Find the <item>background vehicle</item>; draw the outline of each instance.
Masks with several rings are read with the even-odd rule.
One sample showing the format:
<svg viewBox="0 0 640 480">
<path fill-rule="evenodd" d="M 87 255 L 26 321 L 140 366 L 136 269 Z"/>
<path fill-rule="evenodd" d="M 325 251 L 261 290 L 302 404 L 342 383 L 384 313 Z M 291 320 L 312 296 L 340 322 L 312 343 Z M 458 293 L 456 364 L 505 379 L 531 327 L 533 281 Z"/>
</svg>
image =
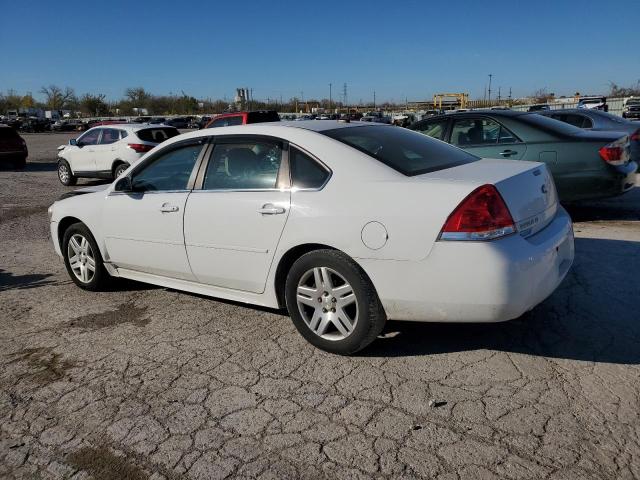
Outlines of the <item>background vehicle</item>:
<svg viewBox="0 0 640 480">
<path fill-rule="evenodd" d="M 640 119 L 640 98 L 631 98 L 627 100 L 626 99 L 622 114 L 623 118 L 630 119 L 636 119 L 634 120 Z"/>
<path fill-rule="evenodd" d="M 166 118 L 164 117 L 153 117 L 147 122 L 150 124 L 155 124 L 153 125 L 165 123 L 164 122 L 166 121 Z"/>
<path fill-rule="evenodd" d="M 188 128 L 190 120 L 184 117 L 175 117 L 166 120 L 162 123 L 165 125 L 174 127 L 180 129 L 184 129 Z"/>
<path fill-rule="evenodd" d="M 15 168 L 22 169 L 26 166 L 26 160 L 28 153 L 26 142 L 22 138 L 16 131 L 16 130 L 8 126 L 0 125 L 0 168 L 9 165 Z"/>
<path fill-rule="evenodd" d="M 593 109 L 602 110 L 606 112 L 608 111 L 607 98 L 599 96 L 590 96 L 588 97 L 582 97 L 578 103 L 577 108 L 582 109 Z"/>
<path fill-rule="evenodd" d="M 620 195 L 634 187 L 637 164 L 630 160 L 629 138 L 619 132 L 597 131 L 587 131 L 535 113 L 508 111 L 479 110 L 470 112 L 442 115 L 415 123 L 410 128 L 455 145 L 481 157 L 545 162 L 553 175 L 561 200 L 567 202 Z"/>
<path fill-rule="evenodd" d="M 44 132 L 50 129 L 50 124 L 49 120 L 42 118 L 32 117 L 23 120 L 19 128 L 21 131 L 29 133 L 39 133 Z"/>
<path fill-rule="evenodd" d="M 97 290 L 109 274 L 211 296 L 271 307 L 287 307 L 297 331 L 316 347 L 345 355 L 362 349 L 378 336 L 387 319 L 457 322 L 497 322 L 517 317 L 546 298 L 561 282 L 573 262 L 573 239 L 570 218 L 558 203 L 551 176 L 543 163 L 480 159 L 461 150 L 406 129 L 386 125 L 311 121 L 229 127 L 219 132 L 203 130 L 182 135 L 150 153 L 109 187 L 85 189 L 54 204 L 50 210 L 51 234 L 57 253 L 63 257 L 70 277 L 81 288 Z"/>
<path fill-rule="evenodd" d="M 632 122 L 621 117 L 600 110 L 592 109 L 562 109 L 540 113 L 546 116 L 572 125 L 579 128 L 597 131 L 608 131 L 619 132 L 620 136 L 628 135 L 630 140 L 631 154 L 631 159 L 640 166 L 640 124 Z"/>
<path fill-rule="evenodd" d="M 280 117 L 276 111 L 250 111 L 248 112 L 239 112 L 223 114 L 216 116 L 207 124 L 205 128 L 210 128 L 257 123 L 280 121 Z"/>
<path fill-rule="evenodd" d="M 545 111 L 550 110 L 550 106 L 546 104 L 540 104 L 538 105 L 533 105 L 528 108 L 528 112 L 532 112 Z"/>
<path fill-rule="evenodd" d="M 90 178 L 102 178 L 111 179 L 116 178 L 145 154 L 160 143 L 179 134 L 178 130 L 173 127 L 165 126 L 152 127 L 144 124 L 120 124 L 108 126 L 101 126 L 92 128 L 76 139 L 70 139 L 69 144 L 58 147 L 58 177 L 63 185 L 74 185 L 79 177 Z"/>
</svg>

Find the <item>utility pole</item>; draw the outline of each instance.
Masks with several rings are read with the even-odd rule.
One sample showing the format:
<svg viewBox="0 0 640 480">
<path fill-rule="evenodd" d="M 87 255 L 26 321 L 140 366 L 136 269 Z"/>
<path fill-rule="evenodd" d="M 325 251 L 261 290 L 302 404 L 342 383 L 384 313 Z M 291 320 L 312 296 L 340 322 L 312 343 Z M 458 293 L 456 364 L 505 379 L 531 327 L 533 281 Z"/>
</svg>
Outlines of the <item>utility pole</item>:
<svg viewBox="0 0 640 480">
<path fill-rule="evenodd" d="M 501 98 L 501 88 L 499 85 L 498 92 L 498 102 L 500 102 Z"/>
<path fill-rule="evenodd" d="M 489 78 L 488 95 L 488 99 L 490 103 L 491 101 L 491 90 L 492 74 L 488 74 Z"/>
<path fill-rule="evenodd" d="M 512 89 L 510 86 L 509 91 L 509 102 L 511 102 L 512 96 Z"/>
<path fill-rule="evenodd" d="M 343 90 L 344 106 L 347 110 L 347 114 L 349 111 L 347 103 L 347 85 L 346 81 L 343 85 Z"/>
<path fill-rule="evenodd" d="M 332 102 L 332 83 L 329 83 L 329 109 L 331 112 Z"/>
<path fill-rule="evenodd" d="M 376 93 L 374 89 L 373 94 L 373 107 L 375 111 L 376 105 Z"/>
</svg>

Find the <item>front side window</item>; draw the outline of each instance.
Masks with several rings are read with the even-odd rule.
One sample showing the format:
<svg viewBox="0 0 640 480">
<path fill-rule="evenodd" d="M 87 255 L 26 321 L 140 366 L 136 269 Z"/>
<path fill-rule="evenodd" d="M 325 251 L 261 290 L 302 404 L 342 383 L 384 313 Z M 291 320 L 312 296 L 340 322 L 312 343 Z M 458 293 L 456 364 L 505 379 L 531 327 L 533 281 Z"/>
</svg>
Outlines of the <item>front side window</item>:
<svg viewBox="0 0 640 480">
<path fill-rule="evenodd" d="M 470 119 L 456 119 L 454 122 L 451 135 L 451 143 L 458 146 L 493 145 L 499 143 L 513 143 L 517 141 L 514 135 L 499 123 L 491 119 L 472 118 Z"/>
<path fill-rule="evenodd" d="M 384 164 L 405 175 L 412 176 L 441 170 L 477 161 L 478 157 L 417 132 L 399 127 L 380 125 L 363 125 L 322 131 L 321 133 L 365 153 Z"/>
<path fill-rule="evenodd" d="M 421 123 L 414 129 L 433 138 L 441 140 L 445 139 L 444 138 L 447 122 L 448 120 L 445 119 L 441 120 Z"/>
<path fill-rule="evenodd" d="M 120 133 L 119 135 L 119 130 L 113 129 L 103 129 L 103 133 L 99 143 L 102 145 L 111 144 L 116 142 L 119 141 Z"/>
<path fill-rule="evenodd" d="M 185 145 L 171 150 L 167 152 L 162 152 L 149 163 L 144 166 L 141 170 L 135 172 L 132 176 L 132 188 L 134 192 L 164 191 L 183 190 L 187 189 L 188 182 L 197 159 L 203 147 L 199 144 L 195 145 Z"/>
<path fill-rule="evenodd" d="M 203 189 L 208 190 L 233 190 L 272 189 L 277 187 L 278 174 L 282 159 L 282 147 L 281 143 L 265 140 L 249 140 L 230 143 L 220 143 L 215 145 L 205 173 Z"/>
<path fill-rule="evenodd" d="M 289 154 L 291 173 L 292 187 L 300 189 L 318 189 L 322 187 L 330 175 L 329 171 L 308 155 L 297 149 L 292 147 Z"/>
<path fill-rule="evenodd" d="M 78 139 L 77 144 L 81 146 L 88 145 L 97 145 L 99 138 L 101 129 L 97 129 L 91 130 L 87 132 Z"/>
<path fill-rule="evenodd" d="M 208 128 L 222 127 L 238 125 L 242 125 L 243 121 L 243 117 L 239 115 L 237 116 L 233 116 L 221 118 L 213 121 Z"/>
</svg>

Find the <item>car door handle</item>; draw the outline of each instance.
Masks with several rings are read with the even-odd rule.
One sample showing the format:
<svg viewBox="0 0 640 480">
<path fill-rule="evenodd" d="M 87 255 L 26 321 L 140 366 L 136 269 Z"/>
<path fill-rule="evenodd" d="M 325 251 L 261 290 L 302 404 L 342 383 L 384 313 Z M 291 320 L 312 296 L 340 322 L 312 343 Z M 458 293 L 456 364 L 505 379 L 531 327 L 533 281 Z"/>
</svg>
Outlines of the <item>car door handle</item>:
<svg viewBox="0 0 640 480">
<path fill-rule="evenodd" d="M 505 150 L 502 152 L 500 152 L 500 155 L 505 156 L 509 156 L 517 154 L 519 152 L 512 150 Z"/>
<path fill-rule="evenodd" d="M 160 211 L 163 213 L 170 213 L 179 211 L 179 207 L 165 203 L 160 207 Z"/>
<path fill-rule="evenodd" d="M 259 210 L 258 208 L 258 213 L 259 213 L 263 215 L 270 215 L 281 214 L 285 213 L 285 208 L 281 207 L 278 207 L 270 203 L 263 205 Z"/>
</svg>

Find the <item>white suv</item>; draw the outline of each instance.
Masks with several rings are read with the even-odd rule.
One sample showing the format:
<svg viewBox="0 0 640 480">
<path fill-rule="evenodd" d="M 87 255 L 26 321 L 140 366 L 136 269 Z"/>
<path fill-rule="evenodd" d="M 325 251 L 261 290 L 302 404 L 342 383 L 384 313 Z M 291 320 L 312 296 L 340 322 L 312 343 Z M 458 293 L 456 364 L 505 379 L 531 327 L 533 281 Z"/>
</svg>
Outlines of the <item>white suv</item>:
<svg viewBox="0 0 640 480">
<path fill-rule="evenodd" d="M 176 128 L 167 126 L 155 126 L 143 124 L 117 124 L 113 125 L 93 127 L 78 138 L 69 140 L 69 144 L 58 147 L 58 177 L 62 184 L 66 186 L 76 185 L 78 177 L 115 179 L 137 161 L 146 153 L 162 142 L 180 134 Z"/>
</svg>

